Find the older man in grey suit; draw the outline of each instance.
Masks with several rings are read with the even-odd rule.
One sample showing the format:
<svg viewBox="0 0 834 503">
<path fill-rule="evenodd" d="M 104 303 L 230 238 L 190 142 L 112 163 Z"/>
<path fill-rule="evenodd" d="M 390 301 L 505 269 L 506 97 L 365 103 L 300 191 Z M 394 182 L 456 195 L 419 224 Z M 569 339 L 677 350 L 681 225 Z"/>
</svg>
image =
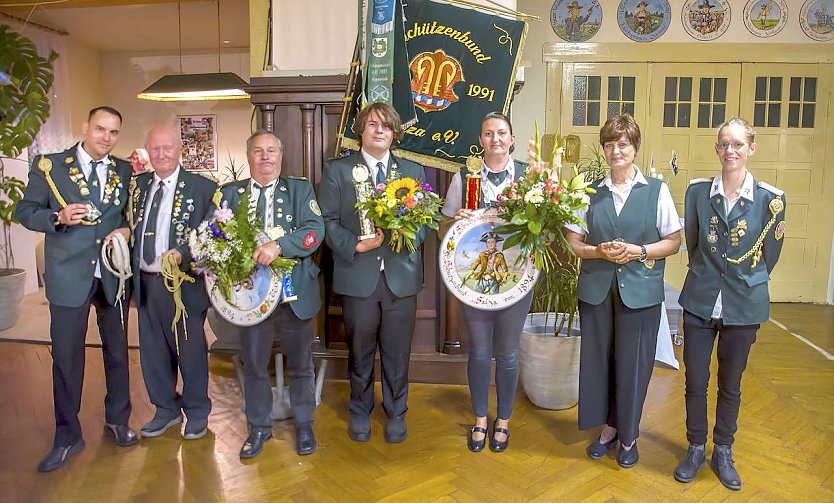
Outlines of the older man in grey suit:
<svg viewBox="0 0 834 503">
<path fill-rule="evenodd" d="M 47 472 L 63 467 L 69 456 L 83 450 L 84 444 L 78 413 L 80 409 L 85 359 L 85 339 L 90 305 L 95 306 L 102 346 L 107 392 L 105 399 L 105 430 L 119 446 L 129 446 L 138 442 L 138 436 L 127 426 L 131 410 L 130 402 L 126 332 L 123 324 L 127 303 L 116 306 L 118 279 L 98 263 L 104 240 L 117 232 L 128 238 L 129 230 L 124 210 L 128 198 L 127 187 L 132 169 L 127 162 L 109 155 L 118 140 L 122 119 L 118 111 L 109 107 L 97 107 L 90 111 L 88 119 L 82 126 L 83 141 L 64 152 L 40 156 L 33 161 L 25 194 L 16 209 L 16 217 L 27 229 L 45 233 L 45 286 L 50 308 L 53 367 L 53 392 L 56 429 L 53 448 L 38 465 L 38 471 Z"/>
<path fill-rule="evenodd" d="M 154 418 L 142 427 L 141 434 L 145 437 L 160 436 L 170 427 L 182 421 L 182 410 L 188 419 L 183 432 L 184 439 L 198 439 L 206 434 L 211 403 L 208 394 L 208 360 L 204 326 L 209 302 L 202 276 L 191 275 L 195 282 L 182 282 L 181 297 L 187 314 L 178 323 L 178 333 L 173 333 L 172 324 L 176 310 L 172 294 L 168 291 L 161 273 L 163 256 L 172 255 L 183 272 L 191 273 L 191 256 L 187 242 L 188 231 L 197 227 L 209 214 L 217 187 L 215 182 L 183 169 L 180 163 L 182 145 L 178 133 L 169 127 L 155 127 L 148 132 L 145 144 L 154 172 L 138 175 L 134 194 L 135 245 L 133 251 L 133 262 L 135 298 L 139 316 L 140 353 L 143 376 L 150 400 L 156 408 Z M 182 394 L 177 393 L 177 368 L 182 377 Z"/>
<path fill-rule="evenodd" d="M 370 414 L 374 406 L 374 362 L 376 350 L 379 346 L 382 373 L 383 407 L 388 418 L 384 434 L 387 443 L 401 442 L 407 438 L 405 415 L 407 410 L 408 374 L 412 335 L 416 317 L 416 296 L 422 288 L 423 276 L 420 249 L 411 254 L 406 247 L 396 254 L 389 245 L 390 235 L 377 227 L 374 238 L 361 240 L 360 222 L 355 205 L 357 201 L 355 186 L 358 174 L 365 173 L 377 184 L 405 176 L 425 182 L 424 168 L 416 163 L 395 157 L 390 152 L 391 144 L 402 137 L 401 119 L 392 107 L 382 102 L 368 105 L 356 116 L 354 130 L 360 137 L 361 151 L 352 155 L 328 161 L 318 193 L 326 228 L 326 241 L 334 256 L 333 292 L 343 295 L 344 317 L 349 347 L 348 369 L 351 383 L 349 437 L 355 441 L 364 442 L 370 438 Z M 417 235 L 415 245 L 419 248 L 425 236 L 425 227 Z"/>
</svg>

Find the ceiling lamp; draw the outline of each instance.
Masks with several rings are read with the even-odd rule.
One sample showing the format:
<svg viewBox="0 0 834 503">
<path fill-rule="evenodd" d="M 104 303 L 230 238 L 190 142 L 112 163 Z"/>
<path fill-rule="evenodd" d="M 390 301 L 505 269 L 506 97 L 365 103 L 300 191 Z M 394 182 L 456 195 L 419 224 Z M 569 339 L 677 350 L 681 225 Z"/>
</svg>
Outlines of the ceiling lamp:
<svg viewBox="0 0 834 503">
<path fill-rule="evenodd" d="M 220 12 L 219 1 L 217 1 L 218 43 L 218 73 L 182 74 L 182 40 L 181 5 L 178 1 L 178 17 L 180 74 L 165 75 L 136 96 L 140 99 L 155 101 L 203 101 L 245 99 L 250 98 L 244 89 L 249 84 L 235 73 L 220 71 Z"/>
</svg>

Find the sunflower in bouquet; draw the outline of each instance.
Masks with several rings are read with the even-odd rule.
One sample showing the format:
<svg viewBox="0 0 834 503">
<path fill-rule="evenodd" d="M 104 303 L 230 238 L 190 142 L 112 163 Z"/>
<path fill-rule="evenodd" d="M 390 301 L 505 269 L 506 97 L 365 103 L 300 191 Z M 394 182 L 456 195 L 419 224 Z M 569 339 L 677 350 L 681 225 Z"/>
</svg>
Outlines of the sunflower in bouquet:
<svg viewBox="0 0 834 503">
<path fill-rule="evenodd" d="M 233 289 L 249 280 L 257 265 L 252 256 L 256 248 L 267 241 L 276 239 L 284 235 L 283 229 L 278 226 L 265 230 L 247 196 L 240 200 L 236 211 L 232 211 L 225 202 L 217 209 L 209 220 L 202 223 L 189 233 L 189 245 L 192 256 L 192 268 L 196 273 L 205 275 L 215 280 L 215 284 L 224 298 L 231 302 Z M 296 263 L 295 259 L 277 257 L 269 266 L 277 273 L 289 274 Z"/>
<path fill-rule="evenodd" d="M 414 242 L 422 225 L 437 230 L 441 219 L 440 209 L 442 205 L 442 199 L 435 193 L 430 185 L 415 179 L 406 177 L 391 180 L 386 183 L 378 183 L 367 199 L 357 202 L 356 207 L 365 212 L 375 226 L 391 231 L 390 247 L 399 254 L 404 243 L 411 254 L 416 250 Z"/>
<path fill-rule="evenodd" d="M 588 209 L 589 195 L 595 191 L 575 167 L 571 180 L 559 180 L 564 148 L 559 145 L 558 135 L 548 163 L 542 159 L 538 124 L 534 136 L 530 141 L 528 152 L 529 166 L 525 175 L 518 180 L 514 180 L 498 197 L 498 212 L 507 223 L 494 230 L 501 234 L 510 234 L 503 244 L 505 248 L 519 245 L 521 249 L 520 258 L 533 255 L 537 269 L 547 272 L 558 258 L 551 244 L 556 243 L 568 254 L 573 253 L 564 236 L 564 225 L 575 224 L 585 227 L 585 222 L 574 213 L 579 210 Z"/>
</svg>

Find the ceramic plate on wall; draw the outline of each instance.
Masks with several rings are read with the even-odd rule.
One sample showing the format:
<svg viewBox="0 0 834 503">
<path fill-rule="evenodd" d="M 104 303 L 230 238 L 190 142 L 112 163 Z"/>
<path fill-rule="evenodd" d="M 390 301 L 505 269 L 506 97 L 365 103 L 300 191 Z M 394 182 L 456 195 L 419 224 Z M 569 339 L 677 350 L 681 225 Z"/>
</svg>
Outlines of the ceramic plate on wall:
<svg viewBox="0 0 834 503">
<path fill-rule="evenodd" d="M 818 41 L 829 41 L 834 39 L 834 0 L 807 0 L 803 5 L 800 12 L 799 21 L 802 29 L 809 38 Z"/>
<path fill-rule="evenodd" d="M 602 23 L 602 8 L 597 0 L 557 0 L 552 5 L 550 16 L 551 25 L 555 33 L 561 38 L 569 42 L 585 42 L 594 36 L 598 31 Z"/>
<path fill-rule="evenodd" d="M 618 24 L 622 32 L 630 39 L 640 42 L 652 42 L 664 34 L 670 25 L 672 15 L 669 0 L 621 0 L 617 13 Z"/>
<path fill-rule="evenodd" d="M 697 40 L 706 41 L 715 40 L 724 34 L 730 26 L 731 16 L 730 3 L 726 0 L 685 0 L 682 11 L 682 23 L 685 30 L 689 35 Z"/>
<path fill-rule="evenodd" d="M 754 35 L 764 38 L 770 37 L 780 32 L 784 27 L 787 21 L 788 12 L 785 0 L 749 0 L 743 11 L 744 23 L 748 30 Z"/>
<path fill-rule="evenodd" d="M 495 229 L 505 223 L 494 209 L 478 211 L 474 217 L 458 221 L 449 228 L 440 245 L 439 263 L 441 276 L 448 290 L 466 305 L 485 310 L 497 310 L 506 308 L 521 300 L 534 288 L 539 272 L 535 267 L 533 256 L 524 257 L 519 261 L 522 252 L 518 246 L 506 249 L 501 245 L 507 236 L 495 233 Z"/>
</svg>

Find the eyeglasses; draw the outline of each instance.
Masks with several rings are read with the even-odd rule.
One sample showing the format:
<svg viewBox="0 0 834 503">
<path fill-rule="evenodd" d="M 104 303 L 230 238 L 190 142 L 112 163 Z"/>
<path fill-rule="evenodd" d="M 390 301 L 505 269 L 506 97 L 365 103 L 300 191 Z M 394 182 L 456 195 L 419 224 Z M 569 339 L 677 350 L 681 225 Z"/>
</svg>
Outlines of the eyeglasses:
<svg viewBox="0 0 834 503">
<path fill-rule="evenodd" d="M 716 143 L 716 149 L 723 151 L 727 151 L 731 149 L 735 151 L 740 151 L 748 145 L 746 143 L 738 142 L 731 143 L 725 142 Z"/>
<path fill-rule="evenodd" d="M 603 146 L 603 150 L 614 150 L 615 146 L 619 151 L 625 150 L 627 148 L 632 146 L 632 144 L 627 142 L 606 142 Z"/>
</svg>

